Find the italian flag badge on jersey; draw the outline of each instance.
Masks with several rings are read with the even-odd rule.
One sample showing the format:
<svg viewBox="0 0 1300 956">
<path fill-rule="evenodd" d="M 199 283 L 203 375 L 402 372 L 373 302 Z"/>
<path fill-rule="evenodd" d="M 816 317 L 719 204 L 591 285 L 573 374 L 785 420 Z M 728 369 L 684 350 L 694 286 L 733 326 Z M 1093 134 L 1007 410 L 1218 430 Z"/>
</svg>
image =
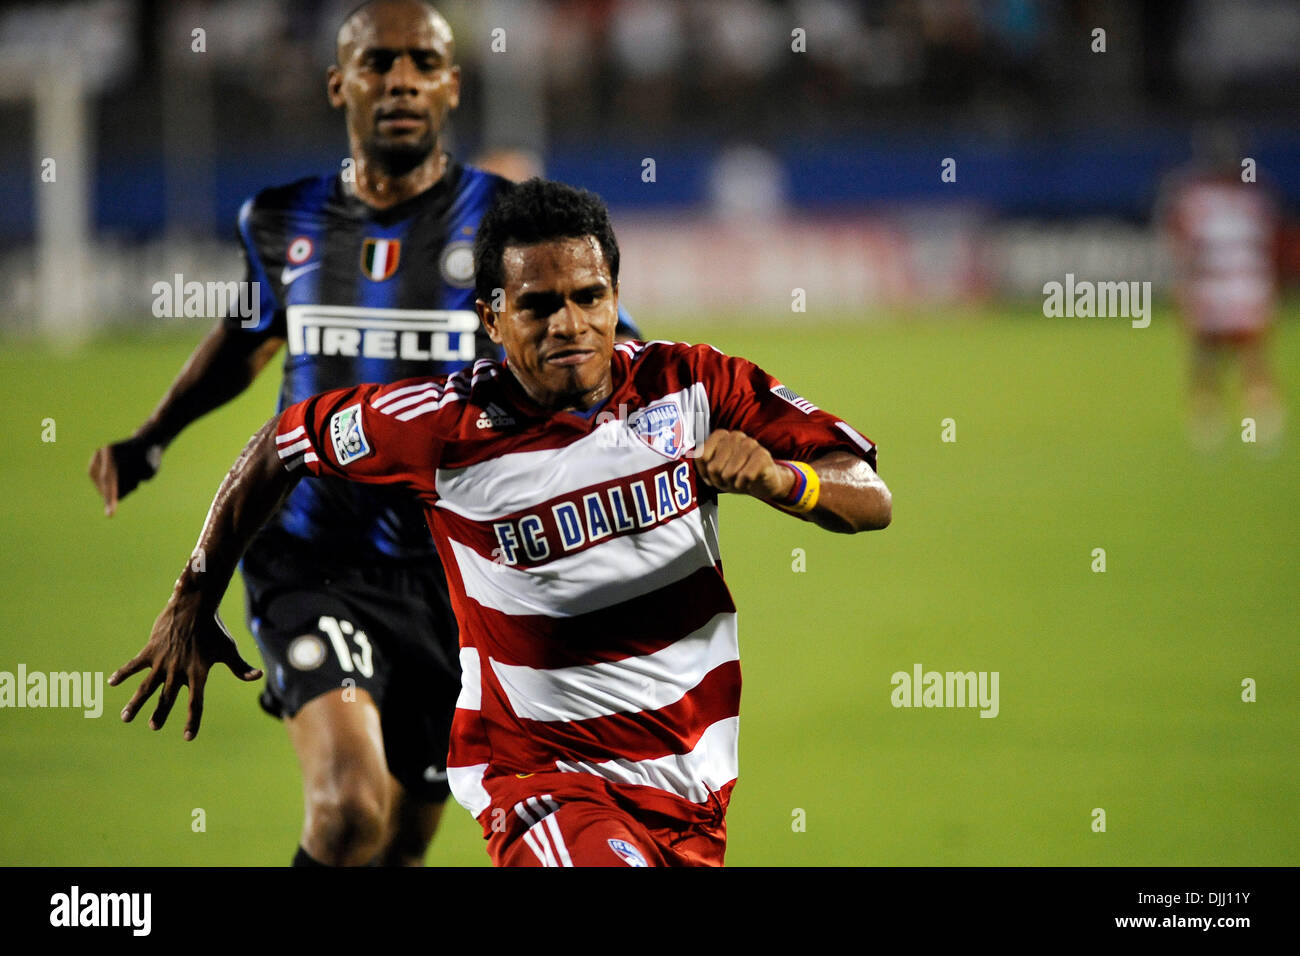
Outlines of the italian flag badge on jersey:
<svg viewBox="0 0 1300 956">
<path fill-rule="evenodd" d="M 400 240 L 386 239 L 366 238 L 363 243 L 361 267 L 363 274 L 373 281 L 383 281 L 392 276 L 398 265 L 400 250 Z"/>
</svg>

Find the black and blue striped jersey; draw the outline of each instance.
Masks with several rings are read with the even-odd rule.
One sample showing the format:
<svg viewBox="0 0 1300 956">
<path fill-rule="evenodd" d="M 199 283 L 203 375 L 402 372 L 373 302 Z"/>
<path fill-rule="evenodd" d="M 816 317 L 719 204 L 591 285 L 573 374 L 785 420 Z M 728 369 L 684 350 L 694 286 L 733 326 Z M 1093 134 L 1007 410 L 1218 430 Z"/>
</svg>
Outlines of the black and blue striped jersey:
<svg viewBox="0 0 1300 956">
<path fill-rule="evenodd" d="M 480 358 L 500 358 L 499 350 L 482 329 L 475 310 L 472 248 L 478 224 L 497 194 L 510 184 L 500 177 L 453 161 L 434 187 L 390 209 L 376 210 L 349 193 L 338 174 L 305 179 L 262 191 L 243 205 L 238 229 L 247 261 L 247 281 L 258 283 L 257 308 L 252 316 L 231 315 L 225 321 L 245 335 L 283 338 L 287 344 L 277 411 L 323 391 L 369 382 L 387 383 L 411 377 L 450 374 Z M 420 504 L 399 491 L 332 480 L 300 482 L 270 524 L 337 556 L 353 559 L 376 555 L 407 559 L 434 553 Z M 628 316 L 620 312 L 621 333 L 637 336 Z"/>
</svg>

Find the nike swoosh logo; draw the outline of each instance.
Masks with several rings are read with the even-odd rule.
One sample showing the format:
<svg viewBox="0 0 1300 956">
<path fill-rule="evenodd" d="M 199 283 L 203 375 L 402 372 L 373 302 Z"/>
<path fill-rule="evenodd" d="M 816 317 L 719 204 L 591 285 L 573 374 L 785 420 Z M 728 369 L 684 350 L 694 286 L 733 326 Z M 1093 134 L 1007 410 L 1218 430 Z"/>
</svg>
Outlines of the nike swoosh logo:
<svg viewBox="0 0 1300 956">
<path fill-rule="evenodd" d="M 295 268 L 291 268 L 287 266 L 282 270 L 281 277 L 281 283 L 283 287 L 287 287 L 298 278 L 307 272 L 312 271 L 321 267 L 322 263 L 318 261 Z"/>
</svg>

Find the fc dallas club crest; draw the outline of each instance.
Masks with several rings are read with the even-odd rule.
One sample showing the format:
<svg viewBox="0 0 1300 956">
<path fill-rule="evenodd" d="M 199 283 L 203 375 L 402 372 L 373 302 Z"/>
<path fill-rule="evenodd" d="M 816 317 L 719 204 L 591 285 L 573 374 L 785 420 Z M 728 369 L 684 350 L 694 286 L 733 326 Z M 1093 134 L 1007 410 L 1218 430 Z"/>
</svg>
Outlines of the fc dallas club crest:
<svg viewBox="0 0 1300 956">
<path fill-rule="evenodd" d="M 398 265 L 400 254 L 400 240 L 388 239 L 365 238 L 363 245 L 361 260 L 361 270 L 366 277 L 376 282 L 385 280 L 394 274 Z"/>
<path fill-rule="evenodd" d="M 675 401 L 669 399 L 653 403 L 628 416 L 628 426 L 646 445 L 665 457 L 675 460 L 683 455 L 685 443 L 684 415 Z"/>
</svg>

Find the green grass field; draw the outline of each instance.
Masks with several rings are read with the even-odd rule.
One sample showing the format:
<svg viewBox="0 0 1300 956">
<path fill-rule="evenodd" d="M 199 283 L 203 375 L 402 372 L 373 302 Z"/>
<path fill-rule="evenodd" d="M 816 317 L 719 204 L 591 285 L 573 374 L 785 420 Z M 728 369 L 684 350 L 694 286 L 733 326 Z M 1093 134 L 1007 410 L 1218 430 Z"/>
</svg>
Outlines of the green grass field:
<svg viewBox="0 0 1300 956">
<path fill-rule="evenodd" d="M 744 676 L 740 777 L 729 817 L 731 865 L 1295 865 L 1300 862 L 1300 685 L 1295 602 L 1299 549 L 1300 316 L 1295 308 L 1274 339 L 1276 367 L 1290 395 L 1290 440 L 1271 458 L 1233 434 L 1216 455 L 1193 453 L 1183 433 L 1184 344 L 1166 313 L 1142 331 L 1119 319 L 1044 319 L 1035 305 L 968 316 L 867 326 L 644 322 L 656 336 L 704 341 L 757 361 L 814 402 L 843 416 L 879 443 L 881 472 L 894 493 L 894 523 L 886 532 L 837 537 L 741 498 L 722 505 L 723 562 L 740 611 Z M 163 336 L 108 340 L 70 354 L 10 341 L 0 359 L 0 391 L 12 440 L 0 462 L 0 671 L 112 671 L 139 649 L 195 539 L 212 495 L 238 450 L 274 407 L 274 370 L 238 401 L 194 426 L 169 450 L 162 472 L 106 520 L 84 470 L 95 445 L 127 435 L 151 408 L 204 329 L 191 325 Z M 0 864 L 286 865 L 295 849 L 301 812 L 297 765 L 283 730 L 256 708 L 255 691 L 220 669 L 212 675 L 201 736 L 182 742 L 184 696 L 162 733 L 116 719 L 131 691 L 108 688 L 100 720 L 69 710 L 0 709 Z M 919 662 L 928 669 L 1000 673 L 1000 715 L 982 720 L 975 709 L 894 709 L 890 676 Z M 476 824 L 454 804 L 428 857 L 431 864 L 487 865 Z M 247 656 L 256 656 L 236 584 L 223 613 Z M 955 419 L 957 442 L 941 442 L 941 420 Z M 1241 701 L 1243 678 L 1257 681 L 1257 702 Z M 1106 549 L 1106 573 L 1092 572 L 1093 548 Z M 1105 809 L 1106 833 L 1092 832 L 1093 808 Z M 55 419 L 56 442 L 41 441 L 45 418 Z M 192 832 L 194 809 L 205 811 L 206 832 Z M 806 572 L 792 571 L 794 549 L 803 549 Z"/>
</svg>

